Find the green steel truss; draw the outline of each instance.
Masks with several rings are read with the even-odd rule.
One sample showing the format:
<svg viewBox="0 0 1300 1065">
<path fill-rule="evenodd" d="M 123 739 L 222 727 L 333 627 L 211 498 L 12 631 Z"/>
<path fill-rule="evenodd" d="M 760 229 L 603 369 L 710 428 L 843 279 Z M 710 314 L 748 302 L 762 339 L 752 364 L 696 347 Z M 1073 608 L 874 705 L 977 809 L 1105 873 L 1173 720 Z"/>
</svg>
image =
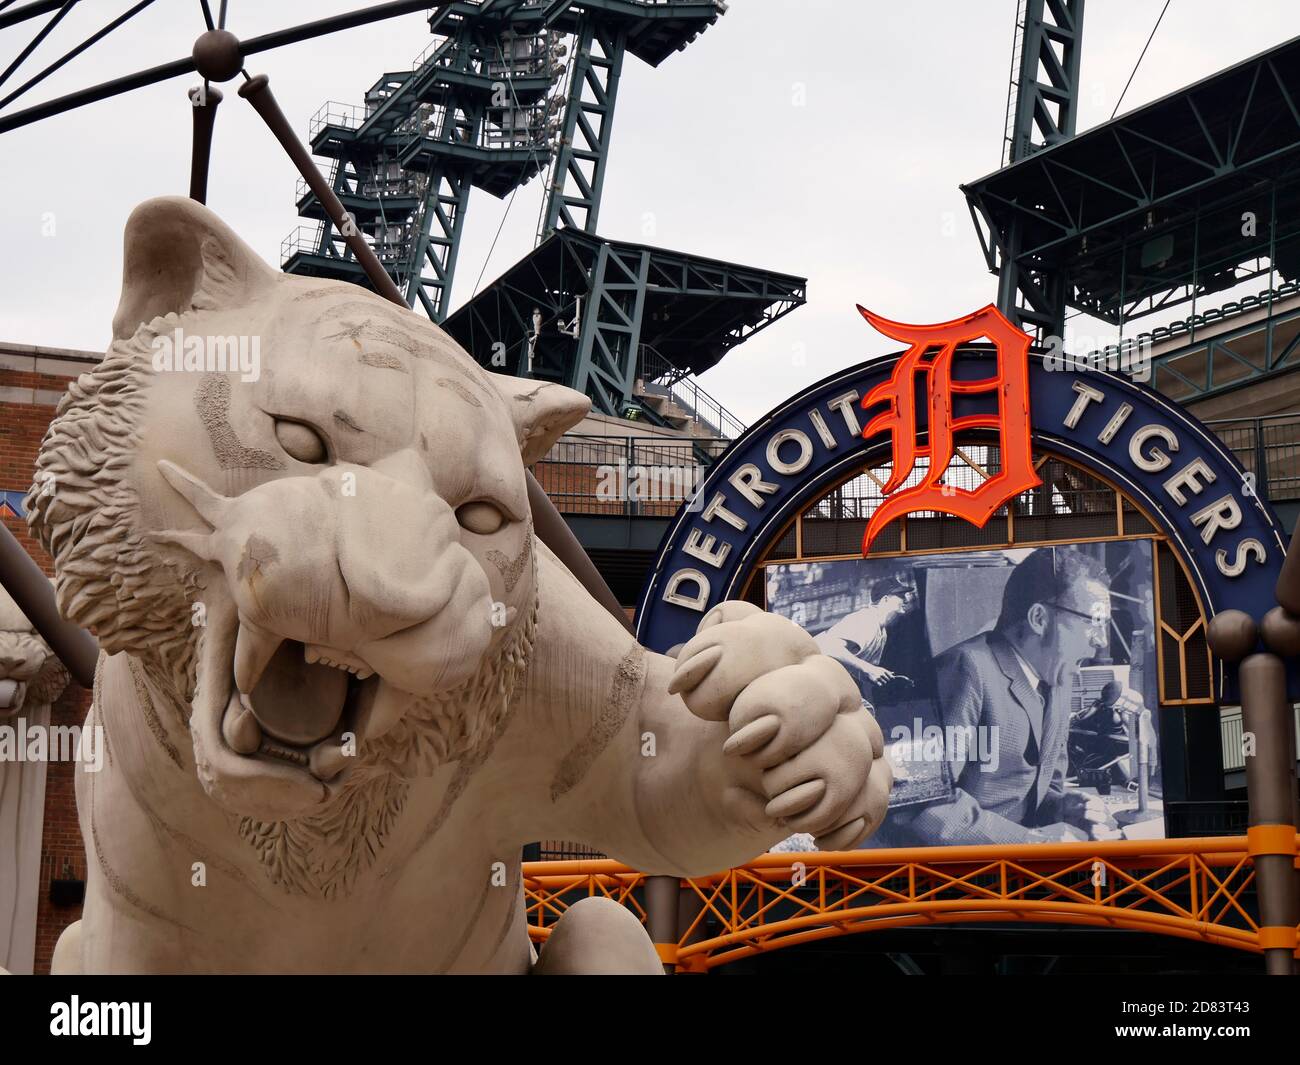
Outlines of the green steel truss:
<svg viewBox="0 0 1300 1065">
<path fill-rule="evenodd" d="M 1276 283 L 1300 275 L 1300 199 L 1300 42 L 1300 37 L 1090 130 L 1037 152 L 963 188 L 990 270 L 1000 274 L 1000 297 L 1017 293 L 1026 305 L 1020 316 L 1023 327 L 1037 331 L 1040 344 L 1059 330 L 1067 306 L 1116 324 L 1183 302 L 1199 300 L 1251 278 L 1272 274 Z"/>
<path fill-rule="evenodd" d="M 552 177 L 538 235 L 540 241 L 561 225 L 595 232 L 613 123 L 613 116 L 626 42 L 626 31 L 622 26 L 607 27 L 585 18 L 575 41 L 575 52 L 566 103 L 563 129 L 552 166 Z"/>
<path fill-rule="evenodd" d="M 1013 54 L 1012 80 L 1009 86 L 1003 165 L 1019 161 L 1043 147 L 1050 146 L 1074 135 L 1077 117 L 1084 0 L 1019 0 Z"/>
<path fill-rule="evenodd" d="M 551 175 L 537 240 L 561 225 L 593 231 L 598 215 L 620 71 L 627 51 L 654 66 L 715 22 L 727 5 L 717 0 L 464 0 L 441 7 L 429 16 L 434 41 L 407 71 L 385 73 L 366 95 L 363 107 L 328 102 L 311 121 L 312 151 L 334 161 L 333 182 L 336 192 L 413 307 L 417 302 L 434 321 L 442 321 L 448 311 L 459 246 L 471 188 L 478 187 L 503 198 L 549 166 Z M 318 222 L 316 229 L 297 229 L 282 245 L 284 270 L 366 283 L 363 274 L 313 195 L 299 196 L 299 213 Z"/>
<path fill-rule="evenodd" d="M 1014 164 L 1075 135 L 1078 99 L 1084 0 L 1019 0 L 1003 150 L 1003 166 Z M 997 303 L 1000 310 L 1027 331 L 1060 336 L 1064 325 L 1064 289 L 1060 278 L 1025 263 L 1020 255 L 1021 227 L 1014 223 L 1004 234 Z"/>
<path fill-rule="evenodd" d="M 417 301 L 435 322 L 446 315 L 470 190 L 476 186 L 501 198 L 545 168 L 548 160 L 547 125 L 550 95 L 559 75 L 555 45 L 558 38 L 545 33 L 521 36 L 473 20 L 458 28 L 457 35 L 439 39 L 413 62 L 412 71 L 386 74 L 368 91 L 363 108 L 329 102 L 313 118 L 310 131 L 313 152 L 334 159 L 333 186 L 413 307 Z M 286 241 L 285 270 L 364 282 L 344 243 L 309 192 L 299 202 L 299 213 L 321 221 L 314 238 Z"/>
<path fill-rule="evenodd" d="M 638 382 L 677 381 L 683 374 L 697 374 L 716 364 L 734 346 L 806 302 L 804 278 L 628 243 L 609 241 L 580 230 L 560 228 L 517 265 L 448 318 L 444 327 L 484 366 L 497 371 L 562 383 L 590 395 L 596 412 L 622 417 L 635 402 Z"/>
<path fill-rule="evenodd" d="M 1163 351 L 1154 359 L 1152 384 L 1164 394 L 1185 404 L 1234 391 L 1264 379 L 1300 370 L 1300 302 L 1294 295 L 1291 300 L 1277 303 L 1263 323 L 1256 319 L 1242 324 L 1216 330 L 1211 326 L 1192 331 L 1182 346 Z"/>
</svg>

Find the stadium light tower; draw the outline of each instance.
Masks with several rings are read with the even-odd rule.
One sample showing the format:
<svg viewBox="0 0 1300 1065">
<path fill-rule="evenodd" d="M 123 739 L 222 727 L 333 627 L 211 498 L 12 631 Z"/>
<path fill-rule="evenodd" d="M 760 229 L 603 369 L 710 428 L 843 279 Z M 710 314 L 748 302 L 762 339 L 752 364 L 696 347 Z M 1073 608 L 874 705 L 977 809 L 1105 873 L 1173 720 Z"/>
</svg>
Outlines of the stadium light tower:
<svg viewBox="0 0 1300 1065">
<path fill-rule="evenodd" d="M 351 222 L 370 244 L 413 308 L 418 302 L 431 319 L 441 322 L 447 315 L 470 190 L 476 186 L 502 199 L 549 167 L 551 176 L 537 234 L 537 244 L 562 226 L 595 232 L 619 81 L 626 52 L 654 66 L 692 41 L 727 9 L 722 0 L 462 0 L 441 6 L 428 16 L 434 40 L 404 71 L 384 73 L 367 92 L 361 105 L 327 102 L 311 120 L 309 133 L 314 154 L 332 160 L 331 185 L 350 213 Z M 318 225 L 296 229 L 281 245 L 285 271 L 365 283 L 365 275 L 314 194 L 300 183 L 298 212 Z"/>
</svg>

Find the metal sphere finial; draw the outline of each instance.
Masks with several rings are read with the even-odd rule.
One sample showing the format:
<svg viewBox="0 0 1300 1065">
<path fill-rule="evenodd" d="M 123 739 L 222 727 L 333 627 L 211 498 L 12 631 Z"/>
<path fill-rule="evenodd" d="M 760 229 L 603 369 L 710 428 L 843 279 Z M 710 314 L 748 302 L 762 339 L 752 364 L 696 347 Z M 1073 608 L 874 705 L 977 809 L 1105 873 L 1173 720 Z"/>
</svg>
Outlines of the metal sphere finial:
<svg viewBox="0 0 1300 1065">
<path fill-rule="evenodd" d="M 1300 654 L 1300 619 L 1293 615 L 1280 605 L 1266 613 L 1260 624 L 1260 634 L 1266 646 L 1276 653 L 1285 657 L 1293 657 Z"/>
<path fill-rule="evenodd" d="M 234 34 L 224 29 L 206 31 L 198 37 L 193 47 L 192 56 L 199 74 L 211 81 L 222 82 L 231 80 L 239 73 L 243 66 L 240 42 Z"/>
<path fill-rule="evenodd" d="M 1241 610 L 1225 610 L 1216 615 L 1208 625 L 1208 641 L 1210 648 L 1215 655 L 1229 662 L 1239 661 L 1255 648 L 1258 636 L 1258 627 L 1253 618 Z"/>
</svg>

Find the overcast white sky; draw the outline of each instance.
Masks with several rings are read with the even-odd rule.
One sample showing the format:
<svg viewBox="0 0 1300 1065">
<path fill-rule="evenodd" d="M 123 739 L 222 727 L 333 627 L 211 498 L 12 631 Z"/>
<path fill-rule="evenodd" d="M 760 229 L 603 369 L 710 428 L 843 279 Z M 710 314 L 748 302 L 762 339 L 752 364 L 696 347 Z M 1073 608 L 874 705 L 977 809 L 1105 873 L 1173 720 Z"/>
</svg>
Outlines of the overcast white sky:
<svg viewBox="0 0 1300 1065">
<path fill-rule="evenodd" d="M 683 52 L 652 69 L 632 58 L 625 65 L 599 227 L 600 234 L 808 276 L 809 304 L 740 347 L 703 378 L 704 386 L 741 417 L 751 421 L 792 392 L 839 369 L 898 346 L 873 334 L 853 309 L 856 301 L 897 320 L 947 321 L 992 300 L 995 294 L 958 185 L 993 171 L 999 164 L 1016 0 L 934 0 L 926 4 L 867 0 L 733 0 L 727 14 Z M 0 339 L 102 351 L 119 294 L 122 223 L 137 201 L 188 189 L 191 75 L 0 135 Z M 1174 0 L 1123 103 L 1126 111 L 1300 33 L 1300 5 L 1284 0 Z M 247 69 L 268 74 L 281 105 L 304 138 L 309 117 L 327 99 L 354 102 L 383 70 L 405 69 L 430 40 L 422 15 L 417 14 L 251 57 Z M 265 257 L 278 266 L 280 240 L 296 226 L 293 167 L 231 84 L 219 114 L 208 202 Z M 203 25 L 199 0 L 161 0 L 7 109 L 23 106 L 187 54 Z M 1080 130 L 1107 119 L 1165 0 L 1088 0 L 1084 34 Z M 351 9 L 362 0 L 230 0 L 230 28 L 245 38 Z M 84 0 L 0 90 L 2 96 L 130 5 L 129 0 Z M 506 204 L 474 190 L 453 295 L 455 307 L 470 297 Z M 532 246 L 543 185 L 537 178 L 518 192 L 483 278 L 486 284 Z M 0 70 L 21 50 L 43 19 L 0 31 Z M 55 236 L 41 236 L 44 213 L 54 212 Z"/>
</svg>

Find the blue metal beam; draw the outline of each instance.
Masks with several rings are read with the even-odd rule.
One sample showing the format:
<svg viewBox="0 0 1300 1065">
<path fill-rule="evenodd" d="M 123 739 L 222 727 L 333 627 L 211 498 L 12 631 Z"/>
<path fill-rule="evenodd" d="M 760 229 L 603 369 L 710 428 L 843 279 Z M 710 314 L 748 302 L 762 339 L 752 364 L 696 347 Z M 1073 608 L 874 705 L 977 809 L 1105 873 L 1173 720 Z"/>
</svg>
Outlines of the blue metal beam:
<svg viewBox="0 0 1300 1065">
<path fill-rule="evenodd" d="M 552 166 L 552 178 L 537 240 L 538 244 L 562 225 L 595 233 L 613 125 L 613 119 L 626 42 L 626 32 L 620 27 L 607 29 L 588 16 L 577 35 L 560 141 Z"/>
</svg>

